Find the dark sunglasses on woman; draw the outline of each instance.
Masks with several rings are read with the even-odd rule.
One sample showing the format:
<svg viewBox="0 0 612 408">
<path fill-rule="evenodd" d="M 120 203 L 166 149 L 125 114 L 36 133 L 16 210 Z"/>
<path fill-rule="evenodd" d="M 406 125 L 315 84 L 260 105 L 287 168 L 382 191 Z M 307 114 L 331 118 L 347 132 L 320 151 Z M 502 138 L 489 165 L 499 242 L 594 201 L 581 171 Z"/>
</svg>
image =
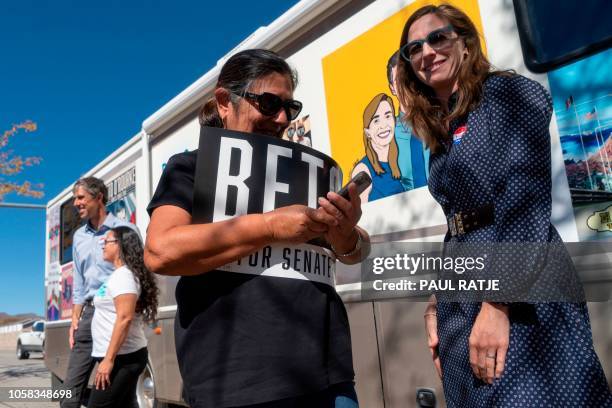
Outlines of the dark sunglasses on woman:
<svg viewBox="0 0 612 408">
<path fill-rule="evenodd" d="M 281 108 L 285 110 L 287 117 L 290 121 L 297 118 L 302 109 L 302 103 L 299 101 L 291 99 L 285 100 L 274 94 L 266 92 L 259 94 L 249 92 L 245 92 L 242 94 L 234 94 L 256 103 L 256 107 L 260 113 L 266 116 L 275 116 Z"/>
<path fill-rule="evenodd" d="M 411 41 L 400 48 L 400 54 L 406 61 L 411 62 L 418 60 L 422 57 L 423 46 L 426 42 L 434 51 L 439 51 L 448 47 L 449 47 L 456 38 L 451 36 L 454 31 L 454 29 L 451 24 L 442 28 L 432 31 L 423 39 Z"/>
</svg>

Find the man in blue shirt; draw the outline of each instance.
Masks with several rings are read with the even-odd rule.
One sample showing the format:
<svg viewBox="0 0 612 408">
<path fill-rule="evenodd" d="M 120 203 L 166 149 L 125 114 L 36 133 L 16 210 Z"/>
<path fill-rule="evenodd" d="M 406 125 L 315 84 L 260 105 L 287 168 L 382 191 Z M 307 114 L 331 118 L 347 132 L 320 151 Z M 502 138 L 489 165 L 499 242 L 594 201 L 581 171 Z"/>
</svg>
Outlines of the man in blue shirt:
<svg viewBox="0 0 612 408">
<path fill-rule="evenodd" d="M 427 185 L 429 161 L 429 149 L 412 133 L 410 128 L 403 123 L 403 118 L 405 114 L 405 109 L 400 103 L 398 116 L 396 118 L 395 133 L 395 137 L 399 152 L 398 163 L 402 175 L 400 180 L 406 191 L 425 186 Z M 387 76 L 390 90 L 393 95 L 397 97 L 395 82 L 396 82 L 396 69 L 400 51 L 396 51 L 390 58 L 387 65 Z"/>
<path fill-rule="evenodd" d="M 119 226 L 128 226 L 136 230 L 134 225 L 120 220 L 105 210 L 108 199 L 108 190 L 103 181 L 94 177 L 86 177 L 77 181 L 73 187 L 74 205 L 85 224 L 75 231 L 73 238 L 73 263 L 74 267 L 72 320 L 69 332 L 69 342 L 71 350 L 64 387 L 72 391 L 72 397 L 61 401 L 61 408 L 80 407 L 83 394 L 93 367 L 91 324 L 94 312 L 92 300 L 95 293 L 114 270 L 113 265 L 103 260 L 102 254 L 105 236 L 109 229 Z"/>
</svg>

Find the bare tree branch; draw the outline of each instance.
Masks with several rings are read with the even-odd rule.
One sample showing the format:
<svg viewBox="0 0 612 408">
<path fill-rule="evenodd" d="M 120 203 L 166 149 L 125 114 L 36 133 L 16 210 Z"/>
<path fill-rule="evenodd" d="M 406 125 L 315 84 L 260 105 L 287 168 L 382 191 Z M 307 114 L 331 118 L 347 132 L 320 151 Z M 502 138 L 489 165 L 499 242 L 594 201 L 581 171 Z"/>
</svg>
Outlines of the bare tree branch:
<svg viewBox="0 0 612 408">
<path fill-rule="evenodd" d="M 1 151 L 9 145 L 11 137 L 16 136 L 20 130 L 26 133 L 37 131 L 37 124 L 32 121 L 28 120 L 18 124 L 14 124 L 11 128 L 3 132 L 0 138 L 0 175 L 5 176 L 13 176 L 24 171 L 24 168 L 37 165 L 43 160 L 39 157 L 23 157 L 19 155 L 14 155 L 12 150 Z M 38 198 L 44 197 L 43 184 L 33 184 L 29 181 L 25 181 L 21 183 L 10 181 L 0 177 L 0 201 L 2 201 L 6 195 L 12 193 L 23 196 Z"/>
</svg>

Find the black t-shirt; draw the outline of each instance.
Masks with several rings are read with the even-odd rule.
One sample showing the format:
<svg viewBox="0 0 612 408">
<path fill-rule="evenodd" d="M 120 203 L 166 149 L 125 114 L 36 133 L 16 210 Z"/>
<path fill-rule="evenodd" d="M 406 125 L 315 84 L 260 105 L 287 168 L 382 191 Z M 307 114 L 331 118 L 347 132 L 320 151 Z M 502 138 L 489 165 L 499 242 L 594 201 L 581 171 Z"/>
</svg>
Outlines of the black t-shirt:
<svg viewBox="0 0 612 408">
<path fill-rule="evenodd" d="M 176 288 L 177 313 L 175 321 L 175 336 L 177 356 L 189 404 L 193 407 L 219 408 L 255 404 L 313 393 L 341 382 L 352 381 L 354 377 L 349 326 L 345 308 L 334 288 L 324 283 L 282 277 L 262 276 L 216 270 L 199 275 L 181 277 Z M 174 205 L 192 213 L 193 193 L 197 151 L 176 154 L 169 160 L 147 211 L 151 214 L 155 208 L 164 205 Z"/>
</svg>

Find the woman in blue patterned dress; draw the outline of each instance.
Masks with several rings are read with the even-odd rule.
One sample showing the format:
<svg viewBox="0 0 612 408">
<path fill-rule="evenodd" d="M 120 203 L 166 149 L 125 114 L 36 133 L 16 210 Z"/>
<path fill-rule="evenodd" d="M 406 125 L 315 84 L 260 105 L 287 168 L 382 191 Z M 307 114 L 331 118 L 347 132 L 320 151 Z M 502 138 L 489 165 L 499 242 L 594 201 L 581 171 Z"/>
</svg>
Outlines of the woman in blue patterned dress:
<svg viewBox="0 0 612 408">
<path fill-rule="evenodd" d="M 463 217 L 467 211 L 485 222 L 467 232 L 449 231 L 445 240 L 457 242 L 500 242 L 563 243 L 551 222 L 551 161 L 549 123 L 552 115 L 551 99 L 545 89 L 537 83 L 514 73 L 493 71 L 482 50 L 475 26 L 463 12 L 449 5 L 422 7 L 409 18 L 404 27 L 400 47 L 402 58 L 399 64 L 399 95 L 402 105 L 407 107 L 407 119 L 415 131 L 431 148 L 429 189 L 448 217 Z M 612 407 L 612 396 L 600 363 L 594 351 L 586 303 L 466 303 L 436 302 L 433 298 L 425 314 L 430 349 L 443 384 L 448 407 Z M 514 270 L 509 279 L 524 280 L 529 271 Z"/>
</svg>

